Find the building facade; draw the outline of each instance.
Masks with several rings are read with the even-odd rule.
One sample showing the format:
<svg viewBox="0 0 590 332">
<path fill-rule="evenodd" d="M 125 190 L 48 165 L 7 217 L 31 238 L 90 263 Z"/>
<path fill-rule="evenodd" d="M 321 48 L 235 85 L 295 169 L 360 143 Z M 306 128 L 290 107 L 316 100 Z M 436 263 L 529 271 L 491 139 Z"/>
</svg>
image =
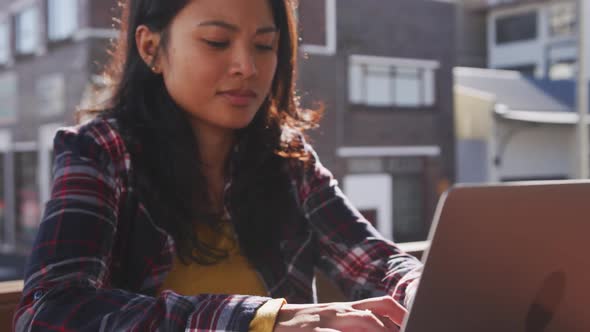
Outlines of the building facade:
<svg viewBox="0 0 590 332">
<path fill-rule="evenodd" d="M 456 23 L 456 66 L 485 68 L 488 66 L 487 53 L 488 52 L 487 45 L 487 5 L 480 0 L 456 0 L 456 13 L 455 17 Z"/>
<path fill-rule="evenodd" d="M 311 106 L 316 102 L 323 102 L 326 112 L 320 128 L 313 135 L 314 143 L 324 163 L 336 175 L 348 197 L 388 237 L 402 242 L 425 239 L 439 194 L 454 178 L 454 152 L 452 98 L 452 69 L 455 59 L 455 5 L 448 2 L 424 0 L 399 0 L 393 1 L 371 0 L 300 0 L 299 16 L 302 33 L 302 55 L 300 61 L 299 86 L 304 105 Z"/>
<path fill-rule="evenodd" d="M 30 246 L 39 223 L 44 203 L 49 197 L 52 160 L 52 139 L 56 128 L 75 123 L 75 110 L 89 85 L 100 71 L 106 59 L 106 50 L 110 44 L 109 39 L 116 36 L 111 17 L 116 10 L 115 1 L 67 0 L 0 0 L 0 247 L 4 253 L 26 254 Z"/>
<path fill-rule="evenodd" d="M 578 0 L 534 0 L 524 1 L 507 1 L 492 4 L 488 9 L 487 22 L 487 35 L 489 68 L 515 70 L 538 78 L 563 79 L 574 79 L 576 74 L 576 64 L 578 56 L 578 15 L 580 14 L 587 18 L 590 17 L 590 5 L 585 6 L 586 13 L 578 13 Z M 590 62 L 590 43 L 586 42 L 586 62 Z M 590 38 L 590 24 L 586 24 L 585 37 Z"/>
<path fill-rule="evenodd" d="M 554 180 L 575 179 L 577 175 L 577 166 L 578 147 L 576 127 L 579 117 L 575 109 L 575 82 L 571 80 L 559 80 L 539 79 L 514 71 L 488 69 L 462 68 L 457 67 L 455 71 L 455 110 L 457 149 L 457 182 L 468 183 L 489 183 L 513 181 Z"/>
<path fill-rule="evenodd" d="M 326 111 L 321 127 L 312 134 L 312 141 L 325 165 L 332 170 L 351 199 L 385 235 L 398 241 L 424 240 L 439 194 L 454 180 L 454 155 L 452 93 L 452 71 L 455 55 L 453 47 L 441 47 L 441 41 L 454 46 L 454 5 L 445 1 L 419 0 L 368 0 L 360 2 L 349 0 L 301 0 L 298 14 L 303 40 L 301 50 L 298 84 L 304 106 L 312 106 L 317 100 L 324 103 Z M 0 0 L 0 252 L 5 256 L 27 254 L 40 221 L 44 204 L 49 197 L 52 165 L 52 139 L 56 129 L 76 122 L 76 108 L 91 88 L 106 61 L 110 40 L 118 35 L 111 18 L 119 9 L 114 1 L 70 0 Z"/>
</svg>

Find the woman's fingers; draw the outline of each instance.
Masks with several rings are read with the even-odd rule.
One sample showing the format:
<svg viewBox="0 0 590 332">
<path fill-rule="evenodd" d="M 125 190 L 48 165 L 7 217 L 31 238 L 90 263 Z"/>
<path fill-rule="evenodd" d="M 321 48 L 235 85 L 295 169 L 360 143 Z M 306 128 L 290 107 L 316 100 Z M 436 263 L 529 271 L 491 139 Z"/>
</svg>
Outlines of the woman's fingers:
<svg viewBox="0 0 590 332">
<path fill-rule="evenodd" d="M 342 331 L 360 331 L 383 332 L 390 332 L 389 328 L 371 312 L 367 310 L 355 311 L 343 313 L 339 313 L 327 322 L 329 327 Z"/>
<path fill-rule="evenodd" d="M 390 296 L 385 296 L 381 297 L 367 299 L 355 302 L 352 305 L 353 308 L 361 310 L 369 310 L 377 315 L 388 317 L 392 322 L 399 326 L 401 326 L 404 318 L 408 311 L 404 308 L 396 301 Z"/>
<path fill-rule="evenodd" d="M 387 331 L 396 332 L 400 331 L 400 327 L 387 317 L 375 314 L 378 319 L 380 319 L 387 329 Z"/>
<path fill-rule="evenodd" d="M 304 331 L 313 332 L 394 332 L 398 331 L 397 327 L 387 318 L 379 317 L 368 309 L 359 309 L 351 307 L 354 302 L 348 303 L 331 303 L 327 305 L 293 305 L 285 304 L 279 313 L 274 330 L 276 332 L 302 332 Z"/>
<path fill-rule="evenodd" d="M 280 309 L 274 332 L 293 332 L 297 331 L 320 332 L 398 332 L 406 310 L 390 297 L 381 297 L 352 302 L 340 302 L 324 304 L 302 304 L 298 305 L 286 304 Z"/>
</svg>

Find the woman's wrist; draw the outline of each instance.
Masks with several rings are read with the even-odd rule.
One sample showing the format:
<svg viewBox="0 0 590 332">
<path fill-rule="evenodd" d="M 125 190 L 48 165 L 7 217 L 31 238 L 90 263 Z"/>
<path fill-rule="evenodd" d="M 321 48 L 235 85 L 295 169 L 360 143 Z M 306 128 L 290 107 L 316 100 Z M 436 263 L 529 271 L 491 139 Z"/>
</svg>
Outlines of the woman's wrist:
<svg viewBox="0 0 590 332">
<path fill-rule="evenodd" d="M 285 299 L 280 298 L 278 299 L 272 299 L 263 304 L 256 312 L 254 319 L 251 322 L 249 326 L 249 332 L 268 332 L 273 331 L 274 327 L 276 323 L 279 312 L 284 304 L 286 303 Z"/>
</svg>

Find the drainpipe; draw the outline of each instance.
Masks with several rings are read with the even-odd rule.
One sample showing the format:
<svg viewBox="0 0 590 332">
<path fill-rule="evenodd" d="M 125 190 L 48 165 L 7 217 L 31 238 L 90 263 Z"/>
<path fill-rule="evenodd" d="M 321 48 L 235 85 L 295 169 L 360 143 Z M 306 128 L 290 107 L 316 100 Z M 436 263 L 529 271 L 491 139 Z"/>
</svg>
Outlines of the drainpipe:
<svg viewBox="0 0 590 332">
<path fill-rule="evenodd" d="M 579 120 L 577 126 L 578 153 L 578 172 L 577 177 L 581 179 L 587 179 L 589 176 L 589 157 L 588 115 L 588 86 L 586 62 L 586 42 L 585 38 L 586 26 L 586 19 L 585 15 L 587 3 L 587 0 L 578 0 L 578 60 L 577 95 L 577 108 L 579 116 Z"/>
</svg>

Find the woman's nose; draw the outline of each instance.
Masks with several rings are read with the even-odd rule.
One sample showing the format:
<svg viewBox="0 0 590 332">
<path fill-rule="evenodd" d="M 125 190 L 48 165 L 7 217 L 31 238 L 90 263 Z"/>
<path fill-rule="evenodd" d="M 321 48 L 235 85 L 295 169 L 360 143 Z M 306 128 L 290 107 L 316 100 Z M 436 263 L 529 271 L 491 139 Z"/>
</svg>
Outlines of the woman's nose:
<svg viewBox="0 0 590 332">
<path fill-rule="evenodd" d="M 234 75 L 238 76 L 242 76 L 245 78 L 249 78 L 257 75 L 257 69 L 254 55 L 252 51 L 248 50 L 243 50 L 238 52 L 237 51 L 233 61 L 231 71 L 232 76 Z"/>
</svg>

